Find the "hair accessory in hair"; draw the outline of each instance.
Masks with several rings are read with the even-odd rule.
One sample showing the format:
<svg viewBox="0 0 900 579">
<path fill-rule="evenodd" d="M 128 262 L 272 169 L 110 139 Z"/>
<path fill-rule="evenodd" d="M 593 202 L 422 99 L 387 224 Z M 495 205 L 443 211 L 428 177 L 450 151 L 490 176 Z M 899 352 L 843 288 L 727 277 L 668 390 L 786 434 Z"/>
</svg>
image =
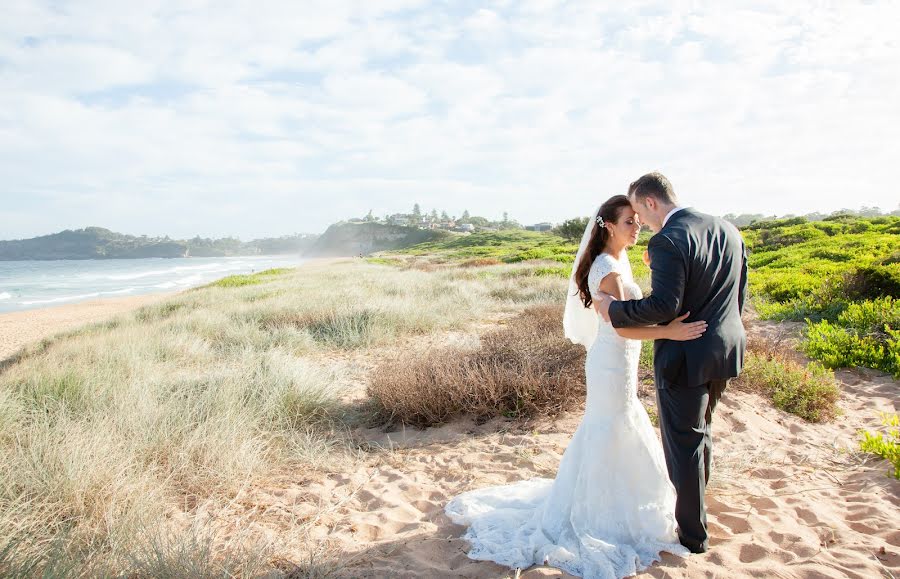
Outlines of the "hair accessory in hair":
<svg viewBox="0 0 900 579">
<path fill-rule="evenodd" d="M 605 226 L 605 222 L 602 216 L 598 215 L 596 219 L 597 224 L 601 227 L 603 227 Z"/>
</svg>

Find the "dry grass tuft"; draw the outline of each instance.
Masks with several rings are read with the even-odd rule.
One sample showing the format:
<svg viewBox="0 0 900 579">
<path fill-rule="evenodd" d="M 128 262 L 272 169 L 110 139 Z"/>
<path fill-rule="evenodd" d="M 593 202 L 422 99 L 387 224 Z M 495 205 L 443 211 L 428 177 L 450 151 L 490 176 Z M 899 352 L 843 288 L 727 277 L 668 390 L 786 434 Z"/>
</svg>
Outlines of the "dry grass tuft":
<svg viewBox="0 0 900 579">
<path fill-rule="evenodd" d="M 460 263 L 460 267 L 481 267 L 501 265 L 504 263 L 496 258 L 475 258 L 473 259 L 466 260 Z"/>
<path fill-rule="evenodd" d="M 769 397 L 777 408 L 796 415 L 810 422 L 827 422 L 841 414 L 837 403 L 840 397 L 840 388 L 839 383 L 832 372 L 816 362 L 805 365 L 789 358 L 780 352 L 761 350 L 762 345 L 756 344 L 747 353 L 743 370 L 739 378 L 733 382 L 736 387 L 760 393 Z"/>
<path fill-rule="evenodd" d="M 584 397 L 584 350 L 564 338 L 561 325 L 562 309 L 560 304 L 532 306 L 502 327 L 483 336 L 480 347 L 474 351 L 457 348 L 432 349 L 415 356 L 400 356 L 382 365 L 375 371 L 369 391 L 385 421 L 424 426 L 442 423 L 455 416 L 469 414 L 483 420 L 497 416 L 524 417 L 555 414 L 578 403 Z"/>
</svg>

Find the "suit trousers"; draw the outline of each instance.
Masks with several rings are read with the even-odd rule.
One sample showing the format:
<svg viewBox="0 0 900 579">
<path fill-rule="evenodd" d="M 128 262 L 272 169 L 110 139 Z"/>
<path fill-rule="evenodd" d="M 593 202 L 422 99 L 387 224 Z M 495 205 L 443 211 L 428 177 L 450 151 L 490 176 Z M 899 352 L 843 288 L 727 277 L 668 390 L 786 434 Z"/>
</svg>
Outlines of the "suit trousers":
<svg viewBox="0 0 900 579">
<path fill-rule="evenodd" d="M 705 502 L 705 488 L 709 479 L 712 454 L 711 423 L 713 411 L 727 384 L 727 380 L 711 381 L 698 387 L 685 387 L 667 382 L 663 388 L 657 388 L 658 413 L 664 453 L 669 477 L 676 490 L 676 501 L 675 514 L 680 542 L 694 553 L 701 553 L 708 550 L 708 538 Z"/>
</svg>

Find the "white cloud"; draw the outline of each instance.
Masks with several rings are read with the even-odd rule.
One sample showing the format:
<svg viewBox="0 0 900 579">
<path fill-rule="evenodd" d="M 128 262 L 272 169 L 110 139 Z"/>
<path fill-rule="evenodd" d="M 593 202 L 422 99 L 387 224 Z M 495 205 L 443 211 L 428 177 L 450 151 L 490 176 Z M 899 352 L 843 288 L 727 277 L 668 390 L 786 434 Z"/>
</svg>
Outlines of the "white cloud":
<svg viewBox="0 0 900 579">
<path fill-rule="evenodd" d="M 182 2 L 123 4 L 97 0 L 65 5 L 13 1 L 0 24 L 0 238 L 22 237 L 91 224 L 137 233 L 261 236 L 322 229 L 330 222 L 369 211 L 394 212 L 416 203 L 459 214 L 464 209 L 494 216 L 506 211 L 525 222 L 561 219 L 587 211 L 645 171 L 658 168 L 668 174 L 685 200 L 713 212 L 800 212 L 866 204 L 894 208 L 897 195 L 889 188 L 898 145 L 900 87 L 894 70 L 900 50 L 892 29 L 900 10 L 893 2 L 829 5 L 816 2 L 723 4 L 700 2 L 494 2 L 476 10 L 421 2 L 218 3 Z"/>
</svg>

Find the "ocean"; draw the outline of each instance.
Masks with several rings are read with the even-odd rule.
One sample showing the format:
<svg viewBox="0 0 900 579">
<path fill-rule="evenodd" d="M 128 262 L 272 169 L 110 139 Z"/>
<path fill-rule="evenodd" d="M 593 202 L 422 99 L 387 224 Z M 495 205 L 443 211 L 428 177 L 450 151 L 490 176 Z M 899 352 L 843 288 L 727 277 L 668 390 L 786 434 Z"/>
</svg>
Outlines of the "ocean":
<svg viewBox="0 0 900 579">
<path fill-rule="evenodd" d="M 303 263 L 304 259 L 298 256 L 253 256 L 202 258 L 164 258 L 85 260 L 25 261 L 0 261 L 0 313 L 67 304 L 94 299 L 176 291 L 204 284 L 228 275 L 252 273 L 275 267 L 295 267 Z"/>
</svg>

